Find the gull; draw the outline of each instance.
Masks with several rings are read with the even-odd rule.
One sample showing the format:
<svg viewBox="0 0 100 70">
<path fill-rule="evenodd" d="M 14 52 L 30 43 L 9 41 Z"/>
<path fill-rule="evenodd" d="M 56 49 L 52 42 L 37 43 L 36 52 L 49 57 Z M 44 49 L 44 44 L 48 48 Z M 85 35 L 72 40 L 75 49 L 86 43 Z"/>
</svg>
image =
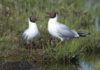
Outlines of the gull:
<svg viewBox="0 0 100 70">
<path fill-rule="evenodd" d="M 61 42 L 65 40 L 65 39 L 69 39 L 81 37 L 84 37 L 88 34 L 83 32 L 78 32 L 69 28 L 69 27 L 59 22 L 58 21 L 58 13 L 56 12 L 50 12 L 49 14 L 48 27 L 48 31 L 50 35 L 61 40 Z"/>
<path fill-rule="evenodd" d="M 22 37 L 22 38 L 26 44 L 31 44 L 33 40 L 37 40 L 39 38 L 40 34 L 39 29 L 38 31 L 37 22 L 36 24 L 37 18 L 34 16 L 30 16 L 28 19 L 28 28 L 23 32 Z"/>
</svg>

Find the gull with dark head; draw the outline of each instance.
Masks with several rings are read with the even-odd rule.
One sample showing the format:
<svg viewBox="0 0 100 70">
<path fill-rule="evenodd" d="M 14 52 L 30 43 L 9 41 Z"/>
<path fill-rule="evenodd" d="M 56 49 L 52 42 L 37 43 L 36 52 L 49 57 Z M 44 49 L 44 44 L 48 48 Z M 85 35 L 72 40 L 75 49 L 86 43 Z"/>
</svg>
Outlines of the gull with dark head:
<svg viewBox="0 0 100 70">
<path fill-rule="evenodd" d="M 51 35 L 56 38 L 60 39 L 62 41 L 66 40 L 64 39 L 69 39 L 79 37 L 81 36 L 84 37 L 88 34 L 81 32 L 76 32 L 76 31 L 71 29 L 67 26 L 59 22 L 58 21 L 58 13 L 56 12 L 53 12 L 49 13 L 48 27 L 48 31 L 50 34 Z"/>
<path fill-rule="evenodd" d="M 40 35 L 40 33 L 38 29 L 36 21 L 37 21 L 37 18 L 34 16 L 30 16 L 28 19 L 28 28 L 23 32 L 22 37 L 24 41 L 26 44 L 30 44 L 32 41 L 37 39 Z"/>
</svg>

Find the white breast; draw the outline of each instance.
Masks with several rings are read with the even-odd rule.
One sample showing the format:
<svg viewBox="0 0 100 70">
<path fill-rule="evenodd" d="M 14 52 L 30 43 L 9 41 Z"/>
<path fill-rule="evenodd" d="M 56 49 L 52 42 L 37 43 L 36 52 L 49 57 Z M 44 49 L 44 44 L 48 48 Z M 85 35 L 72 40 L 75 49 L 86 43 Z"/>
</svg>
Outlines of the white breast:
<svg viewBox="0 0 100 70">
<path fill-rule="evenodd" d="M 38 30 L 37 25 L 35 23 L 31 23 L 31 25 L 29 22 L 29 28 L 24 31 L 23 35 L 24 39 L 28 41 L 31 40 L 36 39 L 40 34 Z"/>
<path fill-rule="evenodd" d="M 51 20 L 49 20 L 48 23 L 48 32 L 54 37 L 58 37 L 57 30 L 57 25 L 55 21 Z"/>
</svg>

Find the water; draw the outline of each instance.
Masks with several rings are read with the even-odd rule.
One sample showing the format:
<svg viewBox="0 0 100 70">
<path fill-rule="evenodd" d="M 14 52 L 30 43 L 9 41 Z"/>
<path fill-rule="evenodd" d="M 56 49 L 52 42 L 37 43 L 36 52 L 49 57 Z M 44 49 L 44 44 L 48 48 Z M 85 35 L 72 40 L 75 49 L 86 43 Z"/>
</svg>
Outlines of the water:
<svg viewBox="0 0 100 70">
<path fill-rule="evenodd" d="M 80 66 L 78 66 L 78 70 L 94 70 L 93 66 L 94 65 L 84 61 L 81 61 L 80 64 Z"/>
<path fill-rule="evenodd" d="M 87 56 L 83 56 L 79 59 L 78 64 L 68 63 L 70 64 L 36 64 L 33 62 L 24 61 L 18 62 L 0 62 L 0 70 L 100 70 L 100 65 L 99 67 L 100 63 L 100 59 L 99 56 L 91 55 Z"/>
<path fill-rule="evenodd" d="M 99 31 L 100 31 L 100 17 L 98 16 L 96 16 L 95 22 L 96 30 Z"/>
<path fill-rule="evenodd" d="M 87 10 L 87 11 L 91 9 L 92 4 L 92 0 L 85 0 L 85 10 Z"/>
</svg>

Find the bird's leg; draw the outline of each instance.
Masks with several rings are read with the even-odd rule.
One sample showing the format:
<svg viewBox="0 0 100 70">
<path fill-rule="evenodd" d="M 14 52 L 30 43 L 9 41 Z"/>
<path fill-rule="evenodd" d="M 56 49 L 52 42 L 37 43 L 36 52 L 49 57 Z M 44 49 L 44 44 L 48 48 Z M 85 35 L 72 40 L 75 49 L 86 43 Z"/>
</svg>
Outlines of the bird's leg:
<svg viewBox="0 0 100 70">
<path fill-rule="evenodd" d="M 28 49 L 29 58 L 31 61 L 31 59 L 32 54 L 31 56 L 32 49 L 32 45 L 31 41 L 27 41 Z"/>
<path fill-rule="evenodd" d="M 63 42 L 61 41 L 55 46 L 57 47 Z"/>
<path fill-rule="evenodd" d="M 56 45 L 56 47 L 60 45 L 64 40 L 63 38 L 59 38 L 62 40 Z"/>
<path fill-rule="evenodd" d="M 29 57 L 28 55 L 29 59 L 30 57 L 30 44 L 27 44 L 27 49 Z"/>
<path fill-rule="evenodd" d="M 33 46 L 31 41 L 30 46 L 30 61 L 31 59 L 32 55 L 32 51 L 33 47 L 32 49 Z"/>
<path fill-rule="evenodd" d="M 27 42 L 27 48 L 30 55 L 30 44 L 28 40 Z"/>
</svg>

